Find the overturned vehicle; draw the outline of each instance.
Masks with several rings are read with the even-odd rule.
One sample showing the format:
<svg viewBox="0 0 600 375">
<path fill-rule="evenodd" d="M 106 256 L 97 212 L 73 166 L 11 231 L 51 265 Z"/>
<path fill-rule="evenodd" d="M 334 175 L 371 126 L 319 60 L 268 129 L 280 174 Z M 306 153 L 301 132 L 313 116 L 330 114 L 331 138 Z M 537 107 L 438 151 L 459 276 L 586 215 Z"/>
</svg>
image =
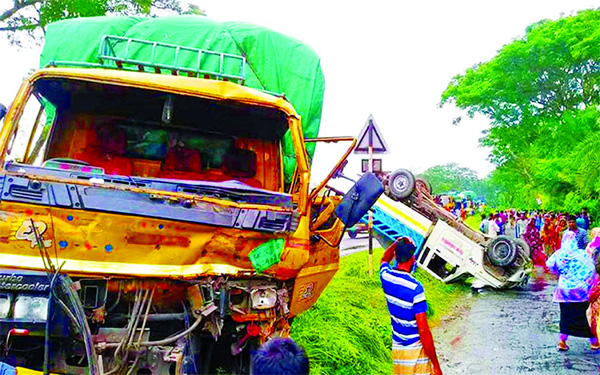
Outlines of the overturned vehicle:
<svg viewBox="0 0 600 375">
<path fill-rule="evenodd" d="M 373 234 L 383 246 L 387 247 L 399 236 L 411 237 L 419 249 L 417 255 L 417 265 L 437 279 L 446 283 L 462 281 L 469 278 L 474 278 L 473 287 L 511 288 L 527 284 L 532 268 L 529 248 L 525 241 L 505 236 L 493 238 L 474 230 L 457 217 L 437 204 L 431 195 L 431 187 L 426 180 L 414 177 L 410 170 L 400 169 L 390 173 L 379 173 L 378 176 L 385 188 L 385 195 L 380 198 L 373 207 Z M 368 222 L 367 217 L 363 217 L 363 222 Z"/>
</svg>

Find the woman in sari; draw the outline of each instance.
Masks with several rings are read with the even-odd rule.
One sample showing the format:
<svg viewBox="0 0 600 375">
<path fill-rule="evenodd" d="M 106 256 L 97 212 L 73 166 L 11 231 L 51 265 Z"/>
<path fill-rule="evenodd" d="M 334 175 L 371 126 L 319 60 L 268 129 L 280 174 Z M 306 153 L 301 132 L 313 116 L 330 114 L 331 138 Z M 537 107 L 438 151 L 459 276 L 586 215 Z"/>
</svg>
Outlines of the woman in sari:
<svg viewBox="0 0 600 375">
<path fill-rule="evenodd" d="M 564 215 L 560 215 L 557 221 L 558 221 L 553 238 L 554 247 L 554 251 L 556 251 L 561 248 L 562 241 L 562 237 L 563 233 L 567 230 L 568 227 L 566 218 Z"/>
<path fill-rule="evenodd" d="M 546 271 L 546 255 L 543 249 L 543 242 L 540 236 L 540 234 L 535 224 L 535 220 L 533 218 L 529 220 L 525 233 L 522 238 L 529 245 L 530 251 L 532 261 L 535 266 L 542 266 Z"/>
<path fill-rule="evenodd" d="M 555 235 L 556 229 L 554 219 L 551 214 L 547 214 L 544 219 L 544 224 L 541 231 L 541 236 L 543 241 L 545 252 L 548 257 L 554 252 Z"/>
<path fill-rule="evenodd" d="M 586 337 L 590 339 L 590 349 L 596 351 L 600 348 L 597 338 L 593 335 L 587 320 L 586 311 L 589 306 L 590 291 L 595 280 L 595 271 L 593 263 L 584 250 L 578 249 L 574 231 L 565 231 L 562 237 L 560 249 L 553 254 L 547 261 L 547 267 L 559 277 L 557 286 L 553 294 L 553 301 L 560 304 L 560 334 L 557 349 L 562 352 L 569 349 L 567 342 L 569 336 Z"/>
</svg>

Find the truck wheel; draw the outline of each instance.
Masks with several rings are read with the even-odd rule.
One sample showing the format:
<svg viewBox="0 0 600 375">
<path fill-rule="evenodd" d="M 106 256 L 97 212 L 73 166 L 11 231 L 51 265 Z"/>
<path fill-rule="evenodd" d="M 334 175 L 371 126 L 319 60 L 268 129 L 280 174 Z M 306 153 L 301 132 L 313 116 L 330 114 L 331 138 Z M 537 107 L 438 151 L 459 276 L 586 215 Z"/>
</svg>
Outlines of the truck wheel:
<svg viewBox="0 0 600 375">
<path fill-rule="evenodd" d="M 531 257 L 531 251 L 529 245 L 522 239 L 518 238 L 514 240 L 517 247 L 517 250 L 527 255 L 527 257 Z"/>
<path fill-rule="evenodd" d="M 399 199 L 403 199 L 409 197 L 413 192 L 415 188 L 415 179 L 413 175 L 410 171 L 403 169 L 398 169 L 392 173 L 389 177 L 388 182 L 389 191 L 392 198 Z"/>
<path fill-rule="evenodd" d="M 489 257 L 492 264 L 502 267 L 507 266 L 513 264 L 516 258 L 517 254 L 517 247 L 514 241 L 510 237 L 504 236 L 498 236 L 491 241 L 487 249 L 487 253 Z"/>
</svg>

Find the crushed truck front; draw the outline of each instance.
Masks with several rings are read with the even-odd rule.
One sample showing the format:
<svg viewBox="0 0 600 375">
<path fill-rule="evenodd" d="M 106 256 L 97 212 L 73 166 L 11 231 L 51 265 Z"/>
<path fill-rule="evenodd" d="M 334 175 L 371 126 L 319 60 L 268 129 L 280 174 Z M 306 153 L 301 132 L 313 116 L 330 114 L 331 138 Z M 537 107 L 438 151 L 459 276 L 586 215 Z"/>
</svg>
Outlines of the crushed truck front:
<svg viewBox="0 0 600 375">
<path fill-rule="evenodd" d="M 247 372 L 248 349 L 274 335 L 289 335 L 289 318 L 311 307 L 339 267 L 339 243 L 344 227 L 331 208 L 340 203 L 340 196 L 309 195 L 310 171 L 300 120 L 292 105 L 283 98 L 227 81 L 111 69 L 50 68 L 41 70 L 26 80 L 7 114 L 0 136 L 0 263 L 3 278 L 24 280 L 28 273 L 68 276 L 89 326 L 94 354 L 88 351 L 84 326 L 71 319 L 73 334 L 59 334 L 47 329 L 35 337 L 14 337 L 0 329 L 1 340 L 8 343 L 3 360 L 34 369 L 63 373 L 94 373 L 99 368 L 117 372 L 126 369 L 148 374 L 213 372 L 221 366 L 237 373 Z M 15 315 L 15 303 L 32 294 L 27 282 L 0 284 L 0 315 L 2 326 L 18 328 L 28 318 Z M 32 319 L 56 325 L 57 316 L 77 315 L 75 306 L 70 313 L 48 301 L 61 299 L 46 291 L 36 291 L 35 300 L 50 310 Z M 282 138 L 289 131 L 293 144 L 297 167 L 290 183 L 283 178 Z M 10 345 L 28 345 L 37 355 L 24 357 L 10 351 Z M 44 340 L 53 348 L 44 354 Z"/>
</svg>

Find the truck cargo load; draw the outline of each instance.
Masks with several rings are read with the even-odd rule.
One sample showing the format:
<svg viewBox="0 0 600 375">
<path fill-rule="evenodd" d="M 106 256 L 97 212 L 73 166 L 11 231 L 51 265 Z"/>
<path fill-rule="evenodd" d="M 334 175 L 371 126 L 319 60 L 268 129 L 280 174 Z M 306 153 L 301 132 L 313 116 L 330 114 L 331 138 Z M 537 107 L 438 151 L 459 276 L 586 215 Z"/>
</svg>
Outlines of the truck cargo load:
<svg viewBox="0 0 600 375">
<path fill-rule="evenodd" d="M 246 59 L 243 68 L 245 72 L 244 86 L 266 91 L 282 96 L 288 99 L 302 118 L 302 127 L 305 138 L 316 138 L 319 132 L 325 83 L 318 55 L 307 45 L 293 38 L 257 25 L 239 22 L 217 22 L 205 17 L 192 15 L 155 18 L 123 17 L 98 17 L 69 19 L 53 23 L 47 26 L 44 45 L 40 60 L 40 68 L 50 65 L 63 65 L 77 62 L 97 64 L 102 35 L 111 35 L 125 38 L 123 42 L 112 45 L 121 54 L 127 47 L 127 40 L 132 39 L 163 43 L 182 47 L 178 49 L 160 49 L 154 54 L 152 48 L 133 48 L 127 54 L 130 61 L 152 61 L 153 65 L 174 66 L 181 70 L 198 69 L 207 72 L 219 70 L 220 59 L 205 54 L 199 61 L 197 54 L 186 51 L 184 47 L 188 47 L 242 56 Z M 289 133 L 285 135 L 283 146 L 285 179 L 290 182 L 295 166 L 294 151 Z M 306 145 L 310 162 L 314 154 L 315 143 Z M 163 74 L 172 74 L 172 70 L 162 69 Z M 110 61 L 105 61 L 109 67 Z"/>
</svg>

